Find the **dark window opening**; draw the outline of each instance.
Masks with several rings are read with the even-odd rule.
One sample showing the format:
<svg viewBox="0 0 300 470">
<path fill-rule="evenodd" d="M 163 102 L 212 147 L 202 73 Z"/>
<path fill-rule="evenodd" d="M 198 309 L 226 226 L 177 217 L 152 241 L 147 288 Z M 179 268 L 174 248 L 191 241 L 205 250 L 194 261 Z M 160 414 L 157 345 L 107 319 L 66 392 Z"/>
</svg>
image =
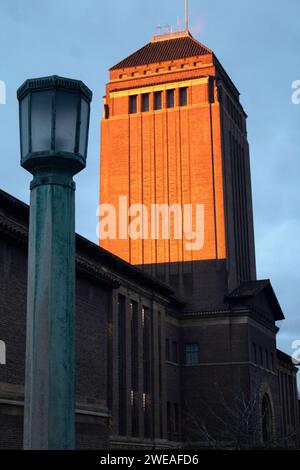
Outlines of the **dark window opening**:
<svg viewBox="0 0 300 470">
<path fill-rule="evenodd" d="M 139 310 L 138 303 L 134 301 L 130 301 L 131 325 L 131 382 L 132 390 L 131 394 L 132 414 L 132 435 L 137 437 L 139 434 L 139 429 L 138 408 L 139 404 L 138 389 L 139 369 L 138 356 L 139 347 L 138 334 L 138 320 Z"/>
<path fill-rule="evenodd" d="M 179 431 L 179 411 L 178 404 L 175 403 L 174 406 L 174 434 L 178 435 Z"/>
<path fill-rule="evenodd" d="M 187 104 L 188 99 L 187 94 L 187 88 L 185 87 L 179 89 L 179 105 L 182 106 L 186 106 Z"/>
<path fill-rule="evenodd" d="M 253 361 L 256 365 L 257 363 L 257 348 L 255 343 L 253 343 Z"/>
<path fill-rule="evenodd" d="M 162 92 L 160 91 L 158 91 L 154 93 L 154 109 L 157 110 L 162 109 Z"/>
<path fill-rule="evenodd" d="M 105 119 L 109 119 L 109 106 L 110 105 L 106 104 L 104 106 L 104 117 Z"/>
<path fill-rule="evenodd" d="M 262 403 L 262 430 L 263 442 L 266 443 L 270 442 L 272 439 L 272 410 L 270 400 L 269 398 L 266 394 L 263 398 Z"/>
<path fill-rule="evenodd" d="M 166 344 L 165 342 L 166 350 L 165 352 L 166 356 L 166 361 L 170 361 L 170 344 L 169 339 L 166 339 Z"/>
<path fill-rule="evenodd" d="M 269 357 L 268 350 L 265 350 L 266 364 L 266 368 L 269 369 Z"/>
<path fill-rule="evenodd" d="M 167 97 L 166 103 L 167 101 L 167 108 L 173 108 L 175 103 L 175 90 L 173 89 L 171 90 L 167 90 L 166 99 Z"/>
<path fill-rule="evenodd" d="M 274 357 L 272 352 L 271 355 L 271 370 L 274 371 Z"/>
<path fill-rule="evenodd" d="M 189 365 L 194 365 L 199 364 L 199 345 L 197 344 L 186 344 L 186 364 Z"/>
<path fill-rule="evenodd" d="M 119 387 L 119 435 L 126 435 L 126 402 L 127 398 L 126 381 L 126 301 L 125 296 L 119 295 L 118 302 L 118 338 L 119 342 L 118 355 L 118 365 Z"/>
<path fill-rule="evenodd" d="M 263 352 L 262 347 L 259 348 L 260 354 L 260 365 L 262 366 L 264 365 L 263 356 Z"/>
<path fill-rule="evenodd" d="M 173 349 L 172 354 L 173 358 L 172 358 L 174 363 L 178 363 L 178 347 L 177 342 L 174 341 L 172 344 L 172 351 Z"/>
<path fill-rule="evenodd" d="M 148 93 L 144 93 L 146 94 L 142 94 L 142 112 L 148 112 L 149 110 L 150 94 Z"/>
<path fill-rule="evenodd" d="M 167 426 L 168 438 L 170 438 L 172 433 L 172 423 L 171 410 L 171 406 L 170 402 L 167 402 Z"/>
<path fill-rule="evenodd" d="M 133 95 L 129 97 L 129 113 L 132 114 L 137 113 L 137 95 Z"/>
</svg>

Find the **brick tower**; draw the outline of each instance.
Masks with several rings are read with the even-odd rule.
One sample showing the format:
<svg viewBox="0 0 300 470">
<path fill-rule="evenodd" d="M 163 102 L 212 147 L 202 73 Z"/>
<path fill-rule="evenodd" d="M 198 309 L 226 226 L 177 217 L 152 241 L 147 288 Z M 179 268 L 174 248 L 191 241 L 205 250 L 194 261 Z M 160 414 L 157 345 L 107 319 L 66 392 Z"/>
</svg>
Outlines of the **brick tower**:
<svg viewBox="0 0 300 470">
<path fill-rule="evenodd" d="M 141 237 L 124 236 L 124 222 L 117 216 L 116 237 L 100 241 L 101 246 L 132 264 L 139 265 L 151 273 L 162 278 L 185 294 L 190 293 L 194 307 L 206 307 L 217 304 L 221 306 L 224 295 L 242 282 L 256 279 L 249 155 L 246 128 L 246 115 L 240 103 L 238 91 L 212 51 L 197 41 L 186 31 L 154 36 L 151 42 L 110 69 L 110 78 L 104 99 L 104 114 L 102 118 L 100 204 L 111 204 L 124 215 L 131 206 L 127 219 L 128 225 L 138 218 L 135 204 L 143 204 L 147 211 L 147 215 L 142 214 L 142 222 L 147 217 L 148 231 L 142 233 Z M 190 249 L 184 234 L 184 217 L 176 217 L 172 210 L 176 204 L 182 207 L 189 204 L 192 209 L 190 228 L 196 233 L 198 228 L 197 223 L 202 226 L 202 239 Z M 151 216 L 151 206 L 164 204 L 169 208 L 169 237 L 164 236 L 161 218 Z M 197 297 L 196 285 L 201 288 L 201 302 Z M 201 206 L 203 211 L 196 216 L 196 204 Z M 176 235 L 176 228 L 181 231 L 181 238 Z M 119 196 L 123 196 L 121 205 Z"/>
</svg>

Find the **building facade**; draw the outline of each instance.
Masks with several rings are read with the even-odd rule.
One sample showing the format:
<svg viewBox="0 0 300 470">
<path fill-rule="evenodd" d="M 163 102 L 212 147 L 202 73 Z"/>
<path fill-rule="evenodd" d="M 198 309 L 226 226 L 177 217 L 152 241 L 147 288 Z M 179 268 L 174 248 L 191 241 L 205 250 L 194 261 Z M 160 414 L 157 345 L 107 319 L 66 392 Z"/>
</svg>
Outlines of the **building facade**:
<svg viewBox="0 0 300 470">
<path fill-rule="evenodd" d="M 170 238 L 164 238 L 157 230 L 161 221 L 151 220 L 149 226 L 157 236 L 134 239 L 120 234 L 125 226 L 116 218 L 118 237 L 101 241 L 100 247 L 77 235 L 76 241 L 77 293 L 76 342 L 76 444 L 79 449 L 219 448 L 288 447 L 297 447 L 299 437 L 299 415 L 295 367 L 290 358 L 276 348 L 277 322 L 285 318 L 269 280 L 256 279 L 249 155 L 246 130 L 246 116 L 239 101 L 239 93 L 211 50 L 195 41 L 187 31 L 168 36 L 154 37 L 150 43 L 111 69 L 104 102 L 101 145 L 101 203 L 119 209 L 120 202 L 130 209 L 125 225 L 136 217 L 136 204 L 142 204 L 150 214 L 152 204 L 183 205 L 202 205 L 204 209 L 204 235 L 202 249 L 188 250 L 184 242 L 171 235 L 184 224 L 180 219 L 170 218 Z M 0 337 L 6 346 L 6 365 L 0 365 L 0 448 L 21 448 L 23 418 L 28 227 L 29 207 L 0 190 Z M 197 231 L 193 221 L 189 232 Z"/>
</svg>

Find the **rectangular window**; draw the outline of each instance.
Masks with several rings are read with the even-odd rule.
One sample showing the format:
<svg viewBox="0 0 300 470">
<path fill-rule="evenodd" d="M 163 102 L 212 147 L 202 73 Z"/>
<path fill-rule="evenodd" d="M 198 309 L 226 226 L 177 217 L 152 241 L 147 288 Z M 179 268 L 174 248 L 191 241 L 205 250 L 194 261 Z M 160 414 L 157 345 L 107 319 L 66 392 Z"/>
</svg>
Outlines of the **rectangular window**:
<svg viewBox="0 0 300 470">
<path fill-rule="evenodd" d="M 174 433 L 177 434 L 179 433 L 179 412 L 178 405 L 176 402 L 174 405 Z"/>
<path fill-rule="evenodd" d="M 126 402 L 127 398 L 126 383 L 126 301 L 125 296 L 119 295 L 118 302 L 118 365 L 119 387 L 119 435 L 126 435 Z"/>
<path fill-rule="evenodd" d="M 252 358 L 254 363 L 257 364 L 257 348 L 255 343 L 252 344 L 253 350 L 253 356 Z"/>
<path fill-rule="evenodd" d="M 166 350 L 165 352 L 166 356 L 166 361 L 170 361 L 170 344 L 169 339 L 166 339 L 166 344 L 165 342 Z"/>
<path fill-rule="evenodd" d="M 149 107 L 150 95 L 149 93 L 146 93 L 142 94 L 142 112 L 147 112 L 149 111 Z"/>
<path fill-rule="evenodd" d="M 105 119 L 109 119 L 109 106 L 108 104 L 104 104 L 104 117 Z"/>
<path fill-rule="evenodd" d="M 263 356 L 263 351 L 262 347 L 259 347 L 260 355 L 260 365 L 262 366 L 264 365 Z"/>
<path fill-rule="evenodd" d="M 132 114 L 137 113 L 137 95 L 133 95 L 129 97 L 129 113 Z"/>
<path fill-rule="evenodd" d="M 172 432 L 172 423 L 171 410 L 171 406 L 170 402 L 167 402 L 167 428 L 168 436 L 170 439 Z"/>
<path fill-rule="evenodd" d="M 271 355 L 271 370 L 274 371 L 274 357 L 272 352 Z"/>
<path fill-rule="evenodd" d="M 173 341 L 172 346 L 172 357 L 173 355 L 172 359 L 174 363 L 178 363 L 178 347 L 177 342 Z"/>
<path fill-rule="evenodd" d="M 158 91 L 154 93 L 154 109 L 157 110 L 162 109 L 162 92 L 160 91 Z"/>
<path fill-rule="evenodd" d="M 175 90 L 173 89 L 171 90 L 167 90 L 166 98 L 167 104 L 167 108 L 173 108 L 175 103 Z"/>
<path fill-rule="evenodd" d="M 269 369 L 269 357 L 268 350 L 265 350 L 266 364 L 266 368 Z"/>
<path fill-rule="evenodd" d="M 187 104 L 187 87 L 184 87 L 179 89 L 179 105 L 182 106 L 186 106 Z"/>
<path fill-rule="evenodd" d="M 194 365 L 199 364 L 199 345 L 195 343 L 196 344 L 186 344 L 185 350 L 186 354 L 186 364 L 189 365 Z"/>
<path fill-rule="evenodd" d="M 131 381 L 133 393 L 134 392 L 138 391 L 138 376 L 139 372 L 138 355 L 139 348 L 138 333 L 138 316 L 139 312 L 138 303 L 134 301 L 130 301 L 131 323 L 131 375 L 132 373 Z"/>
</svg>

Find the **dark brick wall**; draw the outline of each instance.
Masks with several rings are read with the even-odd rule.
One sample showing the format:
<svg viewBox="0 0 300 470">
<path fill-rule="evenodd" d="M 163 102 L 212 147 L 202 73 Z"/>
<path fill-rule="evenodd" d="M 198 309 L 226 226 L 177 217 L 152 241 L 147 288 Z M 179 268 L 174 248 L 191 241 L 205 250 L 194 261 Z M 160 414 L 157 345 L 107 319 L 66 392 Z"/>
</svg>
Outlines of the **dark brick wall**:
<svg viewBox="0 0 300 470">
<path fill-rule="evenodd" d="M 110 305 L 111 291 L 98 281 L 86 278 L 77 272 L 76 349 L 76 383 L 77 403 L 99 407 L 105 410 L 107 405 L 108 351 L 108 341 L 107 328 Z M 7 364 L 0 366 L 0 398 L 23 400 L 23 388 L 25 372 L 26 299 L 27 267 L 27 253 L 26 246 L 4 238 L 0 238 L 0 339 L 6 342 Z M 22 444 L 22 417 L 12 416 L 8 414 L 2 415 L 0 409 L 0 448 L 20 448 Z M 77 440 L 80 447 L 89 447 L 89 439 L 91 448 L 101 448 L 107 440 L 107 419 L 101 418 L 97 424 L 87 422 L 79 426 L 80 433 Z"/>
<path fill-rule="evenodd" d="M 27 273 L 27 256 L 26 251 L 23 246 L 16 243 L 9 242 L 0 238 L 0 339 L 6 343 L 6 356 L 7 364 L 4 366 L 0 366 L 0 382 L 4 382 L 14 384 L 24 384 L 25 350 L 26 314 L 26 295 Z"/>
</svg>

